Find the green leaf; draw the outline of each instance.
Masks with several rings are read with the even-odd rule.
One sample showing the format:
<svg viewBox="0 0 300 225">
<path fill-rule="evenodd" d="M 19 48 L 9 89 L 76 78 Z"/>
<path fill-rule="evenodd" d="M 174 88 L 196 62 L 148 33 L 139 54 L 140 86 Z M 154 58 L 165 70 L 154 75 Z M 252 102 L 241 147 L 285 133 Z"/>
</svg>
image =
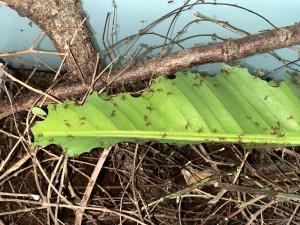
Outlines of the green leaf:
<svg viewBox="0 0 300 225">
<path fill-rule="evenodd" d="M 45 111 L 42 109 L 38 107 L 33 107 L 31 111 L 34 115 L 39 115 L 43 116 L 47 115 Z"/>
<path fill-rule="evenodd" d="M 277 88 L 271 87 L 265 82 L 250 75 L 246 69 L 223 65 L 222 74 L 214 77 L 203 77 L 198 74 L 188 73 L 176 73 L 176 79 L 169 80 L 163 77 L 155 79 L 152 86 L 139 97 L 132 97 L 129 93 L 117 95 L 110 100 L 104 100 L 94 93 L 88 98 L 87 103 L 82 106 L 76 106 L 71 100 L 61 104 L 48 106 L 49 114 L 45 120 L 37 123 L 32 129 L 35 139 L 34 146 L 45 146 L 51 144 L 60 144 L 69 156 L 78 155 L 87 152 L 96 147 L 106 147 L 122 141 L 130 141 L 135 142 L 139 141 L 156 140 L 162 142 L 181 144 L 187 144 L 211 141 L 226 142 L 259 143 L 290 144 L 295 145 L 300 144 L 300 132 L 299 128 L 300 114 L 300 92 L 298 86 L 290 82 L 284 82 Z"/>
</svg>

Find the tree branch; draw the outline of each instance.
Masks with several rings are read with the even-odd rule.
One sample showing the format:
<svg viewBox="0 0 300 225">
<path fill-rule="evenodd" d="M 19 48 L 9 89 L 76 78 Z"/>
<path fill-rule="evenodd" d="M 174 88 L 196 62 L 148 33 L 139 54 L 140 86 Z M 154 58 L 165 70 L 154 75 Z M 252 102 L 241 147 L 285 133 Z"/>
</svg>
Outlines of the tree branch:
<svg viewBox="0 0 300 225">
<path fill-rule="evenodd" d="M 221 43 L 195 47 L 176 52 L 163 57 L 159 56 L 130 67 L 121 74 L 117 71 L 112 74 L 104 73 L 99 81 L 94 84 L 94 90 L 100 90 L 110 84 L 110 87 L 118 87 L 123 85 L 153 78 L 162 75 L 169 75 L 174 73 L 179 70 L 189 68 L 196 65 L 219 62 L 228 62 L 277 49 L 296 45 L 300 43 L 300 23 L 294 25 L 277 29 L 235 40 L 231 40 Z M 62 83 L 52 88 L 47 93 L 58 99 L 63 100 L 76 97 L 81 97 L 89 90 L 89 86 L 78 81 L 71 83 Z M 11 108 L 8 100 L 4 100 L 0 101 L 1 108 L 0 111 L 0 119 L 12 114 L 31 107 L 32 104 L 41 96 L 35 93 L 31 93 L 15 99 L 14 107 Z M 52 101 L 48 99 L 44 104 L 48 104 Z"/>
<path fill-rule="evenodd" d="M 68 71 L 74 71 L 70 74 L 71 80 L 79 80 L 87 82 L 91 81 L 91 76 L 94 70 L 96 63 L 96 50 L 91 40 L 91 36 L 92 34 L 85 22 L 85 17 L 82 12 L 79 0 L 3 0 L 9 7 L 17 11 L 20 16 L 27 17 L 37 24 L 50 38 L 54 44 L 58 52 L 67 54 L 65 62 Z"/>
</svg>

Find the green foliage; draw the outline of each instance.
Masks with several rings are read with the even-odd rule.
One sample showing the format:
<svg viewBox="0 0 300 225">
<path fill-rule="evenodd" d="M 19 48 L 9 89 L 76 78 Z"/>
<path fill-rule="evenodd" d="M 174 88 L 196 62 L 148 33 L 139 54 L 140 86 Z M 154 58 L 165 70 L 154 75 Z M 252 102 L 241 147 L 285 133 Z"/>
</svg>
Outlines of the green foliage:
<svg viewBox="0 0 300 225">
<path fill-rule="evenodd" d="M 246 69 L 223 65 L 222 74 L 214 77 L 203 77 L 198 74 L 188 73 L 176 73 L 176 79 L 168 79 L 161 77 L 154 80 L 152 86 L 139 97 L 133 97 L 128 93 L 122 93 L 113 98 L 104 100 L 94 93 L 88 98 L 87 103 L 82 106 L 77 106 L 71 101 L 67 101 L 62 104 L 48 106 L 49 114 L 45 120 L 37 123 L 32 129 L 35 139 L 34 146 L 46 146 L 50 144 L 57 144 L 62 146 L 70 156 L 77 155 L 89 151 L 93 148 L 110 146 L 122 141 L 130 141 L 135 142 L 151 140 L 156 140 L 162 142 L 181 144 L 187 144 L 211 141 L 223 142 L 291 144 L 293 145 L 300 144 L 299 120 L 300 116 L 300 93 L 297 82 L 284 82 L 278 87 L 271 87 L 265 82 L 250 75 Z"/>
</svg>

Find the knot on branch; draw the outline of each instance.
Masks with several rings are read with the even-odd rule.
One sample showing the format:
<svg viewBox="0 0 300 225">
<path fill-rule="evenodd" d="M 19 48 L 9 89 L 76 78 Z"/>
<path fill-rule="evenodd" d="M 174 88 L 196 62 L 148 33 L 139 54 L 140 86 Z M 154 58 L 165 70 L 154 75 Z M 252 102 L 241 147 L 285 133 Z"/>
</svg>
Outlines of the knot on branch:
<svg viewBox="0 0 300 225">
<path fill-rule="evenodd" d="M 291 45 L 292 39 L 293 39 L 292 32 L 291 33 L 288 29 L 284 28 L 280 28 L 279 31 L 279 37 L 280 43 L 284 43 L 286 45 Z"/>
<path fill-rule="evenodd" d="M 237 59 L 240 52 L 240 47 L 236 42 L 232 41 L 226 41 L 224 45 L 222 47 L 224 59 L 224 62 L 229 62 L 234 60 Z"/>
</svg>

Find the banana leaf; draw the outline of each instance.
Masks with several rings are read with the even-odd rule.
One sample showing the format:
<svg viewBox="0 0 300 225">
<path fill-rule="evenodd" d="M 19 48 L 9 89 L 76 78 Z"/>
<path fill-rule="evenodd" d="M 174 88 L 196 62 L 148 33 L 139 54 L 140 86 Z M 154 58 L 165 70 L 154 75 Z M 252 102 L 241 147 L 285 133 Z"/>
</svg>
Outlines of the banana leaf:
<svg viewBox="0 0 300 225">
<path fill-rule="evenodd" d="M 223 65 L 221 73 L 214 77 L 207 77 L 188 72 L 178 72 L 175 79 L 168 79 L 164 77 L 159 77 L 154 80 L 152 85 L 139 97 L 134 97 L 127 93 L 122 93 L 110 99 L 104 99 L 98 96 L 96 92 L 89 96 L 86 103 L 82 106 L 78 106 L 72 101 L 67 101 L 61 104 L 48 106 L 48 114 L 45 120 L 37 122 L 31 129 L 34 136 L 33 147 L 54 144 L 60 145 L 66 152 L 70 156 L 78 155 L 97 147 L 107 147 L 124 141 L 129 142 L 137 142 L 156 141 L 181 145 L 208 142 L 234 142 L 255 144 L 300 145 L 299 123 L 300 119 L 300 94 L 297 74 L 287 75 L 286 81 L 274 86 L 262 80 L 251 75 L 246 68 Z"/>
</svg>

